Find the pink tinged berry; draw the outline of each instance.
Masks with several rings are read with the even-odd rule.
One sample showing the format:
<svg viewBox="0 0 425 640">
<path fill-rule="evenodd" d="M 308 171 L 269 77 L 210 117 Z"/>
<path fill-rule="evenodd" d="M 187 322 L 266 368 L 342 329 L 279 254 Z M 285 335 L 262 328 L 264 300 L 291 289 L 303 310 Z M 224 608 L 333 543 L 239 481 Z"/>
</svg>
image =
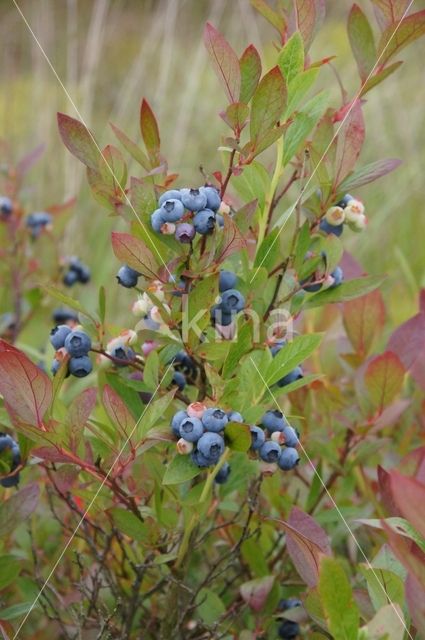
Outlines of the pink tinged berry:
<svg viewBox="0 0 425 640">
<path fill-rule="evenodd" d="M 165 235 L 172 235 L 174 234 L 176 229 L 176 225 L 173 223 L 165 222 L 161 227 L 161 233 Z"/>
<path fill-rule="evenodd" d="M 368 221 L 367 217 L 363 214 L 358 214 L 356 218 L 355 219 L 348 222 L 350 229 L 356 232 L 360 232 L 364 230 L 366 228 Z"/>
<path fill-rule="evenodd" d="M 176 445 L 178 453 L 182 455 L 187 455 L 192 452 L 194 446 L 192 442 L 188 442 L 188 441 L 182 438 L 180 438 L 177 443 Z"/>
<path fill-rule="evenodd" d="M 347 202 L 347 204 L 345 208 L 345 212 L 346 218 L 348 222 L 354 221 L 358 216 L 364 215 L 365 209 L 363 204 L 360 200 L 352 199 Z"/>
<path fill-rule="evenodd" d="M 339 206 L 332 206 L 326 211 L 325 218 L 328 223 L 333 226 L 337 226 L 341 225 L 344 221 L 346 216 L 346 210 Z"/>
<path fill-rule="evenodd" d="M 271 434 L 270 439 L 280 445 L 283 445 L 285 442 L 285 437 L 282 431 L 276 431 Z"/>
<path fill-rule="evenodd" d="M 189 417 L 194 417 L 200 419 L 201 419 L 207 407 L 203 404 L 199 402 L 195 402 L 190 404 L 187 408 L 187 413 Z"/>
<path fill-rule="evenodd" d="M 144 298 L 140 298 L 134 302 L 132 306 L 132 312 L 135 316 L 140 317 L 142 317 L 146 315 L 149 309 L 149 305 L 146 300 L 142 299 Z"/>
<path fill-rule="evenodd" d="M 193 239 L 196 233 L 194 226 L 188 223 L 182 223 L 177 225 L 175 235 L 176 239 L 180 242 L 185 244 L 189 244 Z"/>
<path fill-rule="evenodd" d="M 147 341 L 142 344 L 142 351 L 144 356 L 147 357 L 151 351 L 155 350 L 158 346 L 156 342 L 154 341 Z"/>
<path fill-rule="evenodd" d="M 277 471 L 278 467 L 277 463 L 267 463 L 262 461 L 260 464 L 260 472 L 265 476 L 270 476 L 274 474 Z"/>
</svg>

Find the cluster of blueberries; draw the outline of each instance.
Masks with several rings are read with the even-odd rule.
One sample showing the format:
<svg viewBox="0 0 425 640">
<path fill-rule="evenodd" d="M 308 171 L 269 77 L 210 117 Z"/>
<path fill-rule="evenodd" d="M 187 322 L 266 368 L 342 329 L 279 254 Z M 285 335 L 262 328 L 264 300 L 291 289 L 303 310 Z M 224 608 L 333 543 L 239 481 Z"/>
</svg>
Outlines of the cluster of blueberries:
<svg viewBox="0 0 425 640">
<path fill-rule="evenodd" d="M 284 620 L 279 624 L 278 631 L 278 637 L 283 640 L 295 640 L 299 636 L 300 632 L 300 627 L 298 623 L 290 620 Z M 278 609 L 279 612 L 283 612 L 288 611 L 294 608 L 301 607 L 302 603 L 299 599 L 295 598 L 287 598 L 289 599 L 284 599 L 279 602 Z"/>
<path fill-rule="evenodd" d="M 11 436 L 4 433 L 0 433 L 0 455 L 9 454 L 10 458 L 10 465 L 9 474 L 11 474 L 18 468 L 21 463 L 21 458 L 19 446 L 18 444 Z M 7 477 L 0 478 L 0 485 L 6 488 L 9 488 L 15 486 L 19 483 L 19 472 Z"/>
<path fill-rule="evenodd" d="M 363 230 L 367 224 L 367 219 L 364 213 L 365 209 L 363 203 L 348 193 L 337 203 L 328 209 L 324 217 L 320 222 L 319 226 L 320 230 L 327 234 L 332 234 L 339 237 L 343 233 L 344 223 L 348 225 L 351 230 L 359 232 Z"/>
<path fill-rule="evenodd" d="M 63 282 L 66 287 L 71 287 L 78 282 L 85 284 L 89 282 L 91 277 L 91 273 L 89 267 L 84 264 L 76 257 L 71 257 L 67 263 L 67 269 L 63 276 Z"/>
<path fill-rule="evenodd" d="M 26 218 L 26 225 L 34 239 L 40 236 L 42 232 L 52 225 L 53 220 L 52 215 L 47 212 L 37 212 L 29 214 Z"/>
<path fill-rule="evenodd" d="M 91 348 L 91 339 L 84 331 L 77 329 L 72 329 L 68 324 L 60 324 L 52 329 L 50 336 L 50 341 L 56 352 L 51 368 L 52 375 L 55 375 L 59 369 L 65 357 L 69 354 L 68 368 L 67 375 L 71 374 L 76 377 L 81 378 L 87 376 L 92 370 L 92 364 L 88 354 Z"/>
<path fill-rule="evenodd" d="M 187 383 L 195 382 L 197 376 L 198 370 L 196 365 L 192 358 L 184 351 L 180 351 L 174 358 L 173 363 L 174 371 L 172 380 L 174 385 L 176 385 L 180 391 L 183 391 Z"/>
<path fill-rule="evenodd" d="M 224 432 L 227 424 L 234 422 L 239 423 L 244 423 L 243 415 L 235 411 L 226 412 L 220 408 L 208 408 L 200 402 L 196 402 L 189 405 L 186 411 L 180 410 L 174 416 L 171 423 L 172 433 L 178 438 L 177 447 L 178 452 L 182 454 L 190 454 L 194 463 L 201 468 L 216 466 L 225 448 Z M 296 448 L 299 443 L 299 437 L 297 432 L 288 422 L 280 411 L 267 411 L 263 417 L 259 426 L 251 425 L 251 450 L 258 453 L 260 459 L 269 464 L 276 464 L 284 471 L 293 469 L 298 463 L 300 459 Z M 230 474 L 230 466 L 226 462 L 221 468 L 216 477 L 216 482 L 221 483 L 225 482 Z"/>
<path fill-rule="evenodd" d="M 214 325 L 225 326 L 231 325 L 236 314 L 244 309 L 245 305 L 245 299 L 242 293 L 235 288 L 237 283 L 237 276 L 232 272 L 225 270 L 221 270 L 219 276 L 219 282 L 220 302 L 212 307 L 211 312 L 211 320 Z"/>
<path fill-rule="evenodd" d="M 223 227 L 224 221 L 219 211 L 221 204 L 220 192 L 213 186 L 205 186 L 196 189 L 186 188 L 169 190 L 163 193 L 159 199 L 157 209 L 151 214 L 151 225 L 154 231 L 168 235 L 174 235 L 177 240 L 182 243 L 191 243 L 197 232 L 201 235 L 210 235 L 214 230 L 217 224 Z"/>
<path fill-rule="evenodd" d="M 322 252 L 323 263 L 312 275 L 305 279 L 300 281 L 300 284 L 303 290 L 311 293 L 320 291 L 322 289 L 332 289 L 341 285 L 344 279 L 344 274 L 341 267 L 337 266 L 330 274 L 326 275 L 325 271 L 326 261 L 326 254 Z M 306 255 L 306 259 L 314 256 L 310 251 Z"/>
<path fill-rule="evenodd" d="M 3 221 L 7 220 L 12 213 L 13 211 L 13 205 L 12 201 L 9 197 L 5 196 L 0 196 L 0 220 L 4 220 Z"/>
</svg>

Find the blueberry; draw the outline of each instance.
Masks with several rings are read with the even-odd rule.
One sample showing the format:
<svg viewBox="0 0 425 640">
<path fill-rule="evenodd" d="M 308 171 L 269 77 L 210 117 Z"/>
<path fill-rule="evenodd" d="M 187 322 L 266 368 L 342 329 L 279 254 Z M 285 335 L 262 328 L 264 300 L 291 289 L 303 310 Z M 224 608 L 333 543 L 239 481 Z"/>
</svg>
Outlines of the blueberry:
<svg viewBox="0 0 425 640">
<path fill-rule="evenodd" d="M 323 218 L 320 222 L 319 226 L 320 230 L 327 234 L 327 235 L 332 234 L 338 237 L 343 233 L 343 224 L 336 226 L 330 224 L 324 219 Z"/>
<path fill-rule="evenodd" d="M 78 314 L 71 309 L 65 308 L 56 308 L 52 314 L 52 318 L 55 323 L 60 324 L 71 321 L 76 323 L 78 320 Z"/>
<path fill-rule="evenodd" d="M 84 332 L 79 330 L 75 330 L 68 334 L 66 337 L 64 345 L 66 350 L 70 356 L 75 358 L 79 358 L 86 355 L 91 348 L 91 340 L 89 336 Z"/>
<path fill-rule="evenodd" d="M 283 339 L 281 340 L 279 340 L 273 344 L 274 345 L 270 347 L 270 351 L 271 351 L 273 358 L 287 343 L 287 341 Z"/>
<path fill-rule="evenodd" d="M 338 202 L 337 201 L 336 206 L 338 206 L 344 209 L 347 205 L 350 200 L 354 200 L 354 197 L 349 194 L 345 194 L 342 199 Z"/>
<path fill-rule="evenodd" d="M 218 484 L 224 484 L 228 479 L 230 475 L 231 469 L 230 465 L 227 462 L 223 464 L 223 465 L 220 469 L 215 477 L 215 482 Z"/>
<path fill-rule="evenodd" d="M 216 223 L 218 224 L 219 228 L 223 228 L 224 226 L 224 218 L 221 214 L 217 213 L 216 214 Z"/>
<path fill-rule="evenodd" d="M 281 447 L 276 443 L 272 441 L 267 441 L 259 448 L 259 453 L 262 460 L 269 463 L 273 463 L 278 462 L 281 454 Z"/>
<path fill-rule="evenodd" d="M 184 207 L 182 203 L 179 199 L 169 199 L 162 204 L 160 208 L 162 218 L 166 222 L 176 222 L 180 220 L 184 213 Z"/>
<path fill-rule="evenodd" d="M 63 278 L 63 284 L 68 287 L 70 287 L 74 285 L 79 279 L 78 275 L 75 271 L 71 270 L 70 270 L 65 273 L 65 274 Z"/>
<path fill-rule="evenodd" d="M 278 631 L 278 635 L 280 639 L 285 640 L 295 640 L 299 636 L 300 630 L 299 624 L 295 622 L 289 620 L 285 620 L 282 624 L 279 625 Z"/>
<path fill-rule="evenodd" d="M 218 461 L 218 460 L 224 451 L 225 446 L 224 443 L 224 439 L 217 433 L 208 432 L 203 434 L 199 440 L 197 445 L 198 449 L 203 456 L 213 464 Z"/>
<path fill-rule="evenodd" d="M 12 456 L 10 471 L 10 473 L 16 470 L 21 463 L 21 458 L 19 446 L 10 436 L 6 436 L 3 434 L 1 434 L 0 439 L 0 452 L 7 448 L 10 449 Z M 19 481 L 19 473 L 18 473 L 10 477 L 0 479 L 0 485 L 5 488 L 9 488 L 18 485 Z M 6 441 L 2 447 L 2 440 Z"/>
<path fill-rule="evenodd" d="M 172 419 L 171 425 L 171 429 L 173 433 L 176 437 L 180 438 L 180 433 L 179 428 L 182 422 L 188 418 L 186 411 L 181 410 L 176 413 Z"/>
<path fill-rule="evenodd" d="M 277 382 L 278 387 L 283 387 L 295 381 L 304 377 L 304 375 L 301 367 L 298 366 L 293 370 Z"/>
<path fill-rule="evenodd" d="M 283 599 L 279 602 L 278 609 L 280 611 L 286 611 L 293 608 L 300 607 L 302 606 L 302 601 L 297 598 L 289 598 L 287 599 Z"/>
<path fill-rule="evenodd" d="M 310 279 L 300 281 L 300 285 L 301 285 L 303 290 L 307 292 L 316 292 L 320 290 L 322 288 L 323 284 L 322 282 L 312 284 L 308 284 L 309 282 L 313 282 L 316 280 L 316 276 L 314 275 L 309 278 Z"/>
<path fill-rule="evenodd" d="M 334 281 L 330 288 L 334 288 L 338 286 L 343 282 L 344 276 L 343 271 L 341 267 L 337 266 L 331 274 L 331 275 L 334 280 Z"/>
<path fill-rule="evenodd" d="M 180 242 L 185 244 L 189 244 L 192 240 L 196 234 L 195 227 L 188 223 L 182 223 L 177 225 L 175 235 L 176 239 Z"/>
<path fill-rule="evenodd" d="M 221 306 L 222 310 L 226 313 L 237 312 L 241 311 L 245 305 L 245 301 L 244 297 L 238 290 L 234 289 L 229 289 L 224 291 L 221 297 Z"/>
<path fill-rule="evenodd" d="M 257 426 L 253 425 L 250 427 L 252 443 L 250 447 L 254 450 L 258 450 L 262 447 L 265 442 L 265 434 L 263 429 Z"/>
<path fill-rule="evenodd" d="M 158 232 L 159 233 L 161 232 L 161 228 L 165 221 L 163 217 L 163 213 L 162 209 L 156 209 L 151 215 L 151 225 L 154 231 Z"/>
<path fill-rule="evenodd" d="M 51 365 L 51 369 L 50 369 L 53 376 L 55 376 L 59 370 L 61 365 L 61 363 L 59 360 L 55 359 L 54 359 Z"/>
<path fill-rule="evenodd" d="M 174 359 L 173 363 L 176 370 L 180 370 L 189 375 L 193 375 L 197 370 L 196 366 L 193 360 L 185 351 L 182 351 L 177 353 Z"/>
<path fill-rule="evenodd" d="M 71 357 L 69 361 L 69 372 L 76 377 L 81 378 L 87 376 L 92 370 L 92 364 L 90 358 L 86 355 L 78 357 Z"/>
<path fill-rule="evenodd" d="M 202 417 L 202 422 L 206 430 L 209 431 L 218 433 L 218 432 L 222 431 L 228 422 L 228 418 L 225 412 L 220 409 L 216 408 L 208 408 L 204 413 Z"/>
<path fill-rule="evenodd" d="M 202 209 L 194 216 L 193 221 L 194 226 L 196 231 L 201 235 L 207 235 L 212 233 L 215 227 L 215 216 L 214 212 L 208 209 Z"/>
<path fill-rule="evenodd" d="M 4 433 L 0 433 L 0 453 L 7 449 L 12 449 L 16 444 L 12 437 L 9 435 Z"/>
<path fill-rule="evenodd" d="M 282 451 L 278 460 L 278 464 L 281 469 L 286 471 L 291 470 L 296 467 L 299 462 L 300 458 L 298 453 L 296 449 L 291 447 L 285 447 Z"/>
<path fill-rule="evenodd" d="M 283 434 L 285 438 L 285 445 L 288 447 L 296 447 L 299 443 L 299 439 L 298 435 L 296 431 L 292 426 L 288 425 L 282 429 Z"/>
<path fill-rule="evenodd" d="M 219 209 L 221 202 L 219 191 L 214 187 L 210 186 L 200 187 L 200 192 L 204 194 L 207 198 L 206 207 L 214 211 L 216 211 Z"/>
<path fill-rule="evenodd" d="M 181 189 L 181 199 L 184 206 L 190 211 L 197 212 L 205 208 L 207 204 L 207 195 L 199 189 Z"/>
<path fill-rule="evenodd" d="M 119 270 L 116 277 L 119 284 L 124 287 L 129 288 L 135 287 L 138 282 L 138 278 L 141 274 L 133 269 L 127 265 L 123 265 Z"/>
<path fill-rule="evenodd" d="M 134 351 L 130 348 L 122 345 L 118 345 L 111 349 L 110 355 L 118 360 L 127 361 L 133 359 L 135 355 Z M 127 362 L 114 362 L 115 366 L 119 367 L 123 366 L 127 366 Z"/>
<path fill-rule="evenodd" d="M 74 257 L 69 260 L 69 266 L 70 270 L 76 273 L 79 282 L 85 284 L 90 281 L 91 275 L 90 269 L 85 265 L 77 258 Z"/>
<path fill-rule="evenodd" d="M 173 384 L 177 386 L 180 391 L 183 391 L 186 385 L 186 378 L 183 373 L 179 372 L 180 371 L 175 371 L 173 375 L 172 382 Z"/>
<path fill-rule="evenodd" d="M 231 422 L 244 423 L 244 419 L 242 415 L 239 412 L 235 411 L 230 411 L 227 413 L 228 421 Z"/>
<path fill-rule="evenodd" d="M 191 456 L 192 460 L 197 466 L 201 468 L 205 468 L 211 466 L 215 464 L 215 462 L 207 458 L 197 449 L 196 450 L 192 452 Z"/>
<path fill-rule="evenodd" d="M 31 234 L 33 238 L 37 238 L 46 226 L 52 224 L 52 217 L 49 213 L 45 212 L 34 212 L 36 213 L 29 214 L 26 219 L 26 223 L 27 227 L 31 230 Z"/>
<path fill-rule="evenodd" d="M 180 191 L 175 189 L 171 189 L 163 193 L 160 197 L 158 203 L 160 207 L 166 200 L 173 199 L 181 200 L 181 193 Z"/>
<path fill-rule="evenodd" d="M 2 216 L 7 217 L 12 213 L 13 209 L 13 204 L 11 199 L 5 196 L 0 196 L 0 213 Z"/>
<path fill-rule="evenodd" d="M 221 293 L 225 291 L 230 289 L 234 289 L 237 282 L 237 276 L 233 272 L 225 270 L 221 270 L 219 276 L 219 290 Z"/>
<path fill-rule="evenodd" d="M 190 442 L 196 442 L 200 439 L 204 432 L 203 426 L 201 421 L 197 418 L 188 418 L 183 419 L 179 427 L 179 435 L 187 441 Z"/>
<path fill-rule="evenodd" d="M 211 310 L 211 319 L 213 323 L 222 326 L 227 326 L 233 323 L 234 315 L 235 314 L 224 312 L 221 305 L 215 305 Z"/>
<path fill-rule="evenodd" d="M 51 330 L 50 335 L 50 341 L 53 347 L 57 350 L 64 346 L 67 335 L 71 333 L 71 328 L 67 325 L 62 324 L 62 325 L 57 326 Z"/>
<path fill-rule="evenodd" d="M 288 423 L 282 412 L 278 410 L 268 410 L 263 416 L 261 420 L 261 425 L 265 428 L 272 432 L 277 431 L 282 431 Z"/>
</svg>

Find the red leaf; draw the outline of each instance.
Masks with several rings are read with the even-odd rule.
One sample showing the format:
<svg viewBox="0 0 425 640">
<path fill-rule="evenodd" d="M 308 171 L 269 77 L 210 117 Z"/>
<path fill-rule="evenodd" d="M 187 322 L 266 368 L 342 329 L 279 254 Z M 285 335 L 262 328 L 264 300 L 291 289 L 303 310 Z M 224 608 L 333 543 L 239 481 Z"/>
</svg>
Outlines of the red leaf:
<svg viewBox="0 0 425 640">
<path fill-rule="evenodd" d="M 415 577 L 409 572 L 405 584 L 405 589 L 406 599 L 413 622 L 419 635 L 425 638 L 425 589 Z"/>
<path fill-rule="evenodd" d="M 17 492 L 12 495 L 9 499 L 0 504 L 0 537 L 2 538 L 9 533 L 14 532 L 18 525 L 29 517 L 37 507 L 40 491 L 39 486 L 35 483 L 27 485 Z"/>
<path fill-rule="evenodd" d="M 364 82 L 374 66 L 376 62 L 376 51 L 372 29 L 366 16 L 358 5 L 354 4 L 351 9 L 348 19 L 347 27 L 350 43 L 358 68 L 361 80 Z"/>
<path fill-rule="evenodd" d="M 229 215 L 224 214 L 224 226 L 222 239 L 216 260 L 218 262 L 222 262 L 226 257 L 247 247 L 246 240 L 241 233 L 238 227 Z"/>
<path fill-rule="evenodd" d="M 301 33 L 304 43 L 306 52 L 308 50 L 313 40 L 316 31 L 322 22 L 325 16 L 325 0 L 294 0 L 294 9 L 290 18 L 291 34 L 297 30 Z"/>
<path fill-rule="evenodd" d="M 385 322 L 385 308 L 383 299 L 379 289 L 375 291 L 343 304 L 343 316 L 344 326 L 351 343 L 358 354 L 362 356 L 367 355 L 372 345 L 374 338 L 381 330 Z"/>
<path fill-rule="evenodd" d="M 380 499 L 383 504 L 388 512 L 390 516 L 400 516 L 400 512 L 395 502 L 391 489 L 391 478 L 389 472 L 383 469 L 379 464 L 377 469 L 378 475 L 378 482 L 380 494 Z"/>
<path fill-rule="evenodd" d="M 390 481 L 390 486 L 394 501 L 403 517 L 425 538 L 425 485 L 415 479 L 401 474 L 395 470 L 389 471 Z"/>
<path fill-rule="evenodd" d="M 44 430 L 43 418 L 51 403 L 53 397 L 51 380 L 38 366 L 34 365 L 24 353 L 0 339 L 0 393 L 4 399 L 5 406 L 11 418 L 13 424 L 21 422 L 32 425 Z"/>
<path fill-rule="evenodd" d="M 397 354 L 406 369 L 409 370 L 414 364 L 416 360 L 425 358 L 425 313 L 419 313 L 398 327 L 391 336 L 388 342 L 388 349 Z"/>
<path fill-rule="evenodd" d="M 160 138 L 158 126 L 155 116 L 150 106 L 144 98 L 141 103 L 140 120 L 140 125 L 142 137 L 152 163 L 155 166 L 160 163 Z"/>
<path fill-rule="evenodd" d="M 85 426 L 96 404 L 97 392 L 97 388 L 92 388 L 86 389 L 74 399 L 70 407 L 69 407 L 66 419 L 67 432 L 69 440 L 69 447 L 72 452 L 76 452 Z"/>
<path fill-rule="evenodd" d="M 250 133 L 251 141 L 261 141 L 262 136 L 274 127 L 281 117 L 285 107 L 287 96 L 286 84 L 278 66 L 276 66 L 265 75 L 258 86 L 254 94 L 252 102 L 250 125 Z"/>
<path fill-rule="evenodd" d="M 336 187 L 352 170 L 359 156 L 365 137 L 365 130 L 362 109 L 359 99 L 355 104 L 346 120 L 338 133 L 336 155 L 335 161 L 336 173 L 334 182 Z"/>
<path fill-rule="evenodd" d="M 92 169 L 97 170 L 100 154 L 100 150 L 96 142 L 92 133 L 79 121 L 65 114 L 59 113 L 57 115 L 59 131 L 63 142 L 70 152 L 84 164 Z"/>
<path fill-rule="evenodd" d="M 391 57 L 400 52 L 403 48 L 417 39 L 425 33 L 425 9 L 416 13 L 410 15 L 403 19 L 399 28 L 395 31 L 394 24 L 389 25 L 382 34 L 378 49 L 378 59 L 381 54 L 383 55 L 379 60 L 380 67 L 383 67 Z"/>
<path fill-rule="evenodd" d="M 410 0 L 371 0 L 375 5 L 382 13 L 388 25 L 396 25 L 402 17 L 408 5 Z"/>
<path fill-rule="evenodd" d="M 275 576 L 266 576 L 247 582 L 241 585 L 240 590 L 241 595 L 246 604 L 250 606 L 253 611 L 258 612 L 264 608 L 269 594 L 274 585 Z"/>
<path fill-rule="evenodd" d="M 151 252 L 141 240 L 127 233 L 112 232 L 112 247 L 115 255 L 122 263 L 126 264 L 140 273 L 148 277 L 156 277 L 158 268 L 155 260 Z"/>
<path fill-rule="evenodd" d="M 384 354 L 377 356 L 370 361 L 365 372 L 365 383 L 370 398 L 380 413 L 394 399 L 401 390 L 405 374 L 405 370 L 400 360 L 396 354 L 388 350 Z"/>
<path fill-rule="evenodd" d="M 108 385 L 105 385 L 103 392 L 103 402 L 107 413 L 113 424 L 119 427 L 124 438 L 127 439 L 134 427 L 135 421 L 131 413 L 118 394 Z"/>
<path fill-rule="evenodd" d="M 252 97 L 258 85 L 261 75 L 262 67 L 260 55 L 255 47 L 251 44 L 246 48 L 241 57 L 239 62 L 240 66 L 241 80 L 241 85 L 239 98 L 240 102 L 247 104 Z"/>
<path fill-rule="evenodd" d="M 204 42 L 213 64 L 216 74 L 223 85 L 226 93 L 231 103 L 239 101 L 241 83 L 241 74 L 238 57 L 230 45 L 221 33 L 211 24 L 207 22 L 204 32 Z"/>
<path fill-rule="evenodd" d="M 394 531 L 383 519 L 381 522 L 383 530 L 386 532 L 391 548 L 395 555 L 404 567 L 425 587 L 425 554 L 423 554 L 417 545 L 405 537 L 394 532 Z"/>
</svg>

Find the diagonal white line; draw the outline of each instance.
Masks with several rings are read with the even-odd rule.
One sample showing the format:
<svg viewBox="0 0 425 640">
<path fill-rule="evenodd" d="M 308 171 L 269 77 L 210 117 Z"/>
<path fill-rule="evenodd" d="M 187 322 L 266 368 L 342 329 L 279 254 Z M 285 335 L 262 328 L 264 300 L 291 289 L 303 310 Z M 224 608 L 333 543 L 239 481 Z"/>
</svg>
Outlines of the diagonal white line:
<svg viewBox="0 0 425 640">
<path fill-rule="evenodd" d="M 325 150 L 302 189 L 298 197 L 289 211 L 285 222 L 287 222 L 296 208 L 308 186 L 315 175 L 318 169 L 346 121 L 360 96 L 363 89 L 366 84 L 373 75 L 388 47 L 395 36 L 403 20 L 409 11 L 415 0 L 410 0 L 409 4 L 396 26 L 392 34 L 380 55 L 377 59 L 369 74 L 354 97 L 350 106 L 328 145 Z M 250 281 L 252 283 L 261 267 L 278 239 L 284 227 L 282 225 L 281 228 L 262 259 Z"/>
<path fill-rule="evenodd" d="M 172 282 L 176 282 L 175 278 L 168 268 L 157 248 L 155 243 L 147 232 L 143 222 L 133 206 L 123 187 L 120 184 L 111 166 L 103 154 L 98 144 L 90 130 L 78 108 L 73 100 L 44 49 L 17 3 L 16 0 L 12 1 L 26 26 L 36 43 L 48 65 L 72 106 L 81 121 L 86 128 L 89 135 L 100 154 L 107 168 L 132 211 L 145 232 L 153 248 L 169 275 Z"/>
<path fill-rule="evenodd" d="M 352 530 L 328 489 L 317 469 L 299 439 L 299 445 L 301 449 L 312 469 L 332 503 L 335 509 L 364 559 L 369 569 L 371 570 L 379 585 L 388 600 L 388 595 L 376 572 L 368 559 L 356 537 Z M 249 356 L 264 385 L 279 410 L 281 410 L 280 406 L 277 400 L 263 376 L 257 366 L 253 358 Z M 404 619 L 400 615 L 394 603 L 390 600 L 390 604 L 396 613 L 410 639 L 413 640 L 408 628 L 405 623 Z"/>
<path fill-rule="evenodd" d="M 16 640 L 20 631 L 34 608 L 49 582 L 78 531 L 92 507 L 100 492 L 107 481 L 114 467 L 118 461 L 145 414 L 155 397 L 160 387 L 163 380 L 174 363 L 174 358 L 167 368 L 152 396 L 130 433 L 101 483 L 95 494 L 86 509 L 76 527 L 53 566 L 49 574 L 32 604 L 30 608 L 21 622 L 12 640 Z"/>
</svg>

